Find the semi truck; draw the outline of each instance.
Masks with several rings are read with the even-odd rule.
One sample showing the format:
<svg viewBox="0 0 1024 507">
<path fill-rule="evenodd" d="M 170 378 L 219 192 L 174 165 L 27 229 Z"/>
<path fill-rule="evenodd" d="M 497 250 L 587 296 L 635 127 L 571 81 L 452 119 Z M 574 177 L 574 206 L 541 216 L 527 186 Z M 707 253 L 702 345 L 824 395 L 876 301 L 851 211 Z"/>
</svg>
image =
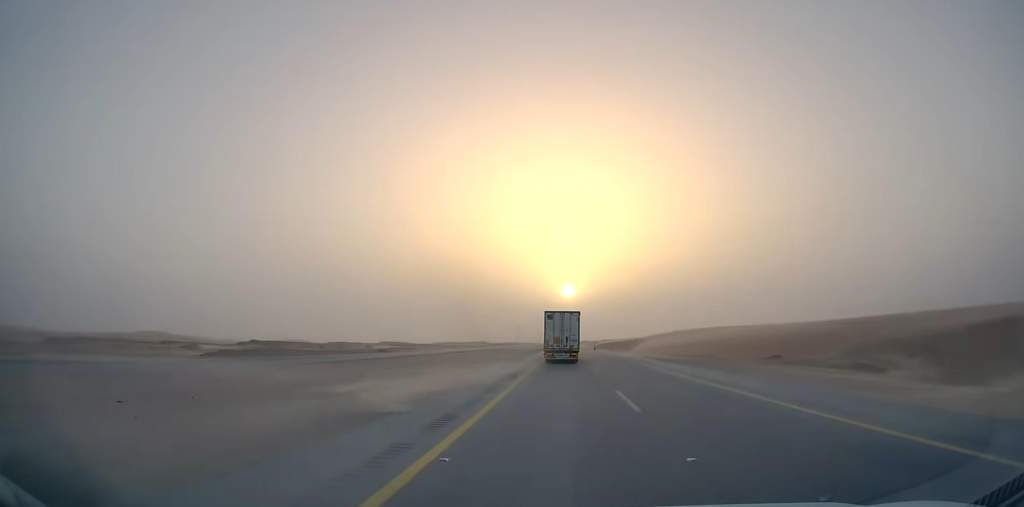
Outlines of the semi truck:
<svg viewBox="0 0 1024 507">
<path fill-rule="evenodd" d="M 580 311 L 544 311 L 544 328 L 543 351 L 546 362 L 565 361 L 572 363 L 578 362 L 580 347 Z"/>
</svg>

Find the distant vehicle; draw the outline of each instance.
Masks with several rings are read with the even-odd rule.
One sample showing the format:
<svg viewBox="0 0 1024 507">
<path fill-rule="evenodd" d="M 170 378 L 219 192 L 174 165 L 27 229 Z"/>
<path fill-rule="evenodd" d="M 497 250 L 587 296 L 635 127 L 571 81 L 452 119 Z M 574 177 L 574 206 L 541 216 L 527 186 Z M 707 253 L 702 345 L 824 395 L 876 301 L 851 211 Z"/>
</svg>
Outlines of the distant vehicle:
<svg viewBox="0 0 1024 507">
<path fill-rule="evenodd" d="M 580 347 L 580 311 L 544 311 L 544 332 L 543 351 L 544 357 L 547 362 L 559 361 L 578 362 Z"/>
</svg>

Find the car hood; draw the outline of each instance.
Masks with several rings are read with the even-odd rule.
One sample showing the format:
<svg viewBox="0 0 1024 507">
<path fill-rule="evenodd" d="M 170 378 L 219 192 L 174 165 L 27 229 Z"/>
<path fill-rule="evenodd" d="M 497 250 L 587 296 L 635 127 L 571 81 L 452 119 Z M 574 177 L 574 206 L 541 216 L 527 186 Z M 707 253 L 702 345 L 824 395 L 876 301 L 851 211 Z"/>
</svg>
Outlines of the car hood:
<svg viewBox="0 0 1024 507">
<path fill-rule="evenodd" d="M 854 504 L 830 502 L 800 502 L 798 503 L 767 503 L 745 504 L 718 504 L 679 506 L 659 506 L 662 507 L 863 507 L 858 504 Z M 870 507 L 963 507 L 971 504 L 955 502 L 941 501 L 905 501 L 903 502 L 898 502 L 878 504 L 871 504 Z"/>
</svg>

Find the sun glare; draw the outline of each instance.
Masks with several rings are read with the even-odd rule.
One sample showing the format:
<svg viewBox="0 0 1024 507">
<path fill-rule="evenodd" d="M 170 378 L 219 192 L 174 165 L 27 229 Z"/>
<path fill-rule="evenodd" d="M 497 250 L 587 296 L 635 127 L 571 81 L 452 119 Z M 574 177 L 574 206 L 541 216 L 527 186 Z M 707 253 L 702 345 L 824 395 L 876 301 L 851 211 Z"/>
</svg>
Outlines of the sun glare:
<svg viewBox="0 0 1024 507">
<path fill-rule="evenodd" d="M 430 135 L 405 164 L 420 168 L 406 180 L 400 208 L 409 210 L 414 225 L 431 247 L 465 265 L 479 266 L 481 271 L 507 282 L 528 286 L 534 296 L 552 295 L 567 299 L 577 297 L 577 285 L 585 288 L 589 298 L 614 286 L 630 283 L 661 260 L 679 258 L 664 239 L 674 240 L 688 231 L 690 217 L 702 215 L 684 212 L 701 202 L 698 185 L 687 176 L 696 163 L 679 146 L 680 129 L 665 127 L 656 115 L 644 113 L 645 108 L 584 97 L 579 99 L 529 101 L 525 107 L 504 110 L 499 105 L 474 109 L 493 111 L 485 116 L 462 115 Z M 657 132 L 673 131 L 672 139 L 663 139 Z"/>
</svg>

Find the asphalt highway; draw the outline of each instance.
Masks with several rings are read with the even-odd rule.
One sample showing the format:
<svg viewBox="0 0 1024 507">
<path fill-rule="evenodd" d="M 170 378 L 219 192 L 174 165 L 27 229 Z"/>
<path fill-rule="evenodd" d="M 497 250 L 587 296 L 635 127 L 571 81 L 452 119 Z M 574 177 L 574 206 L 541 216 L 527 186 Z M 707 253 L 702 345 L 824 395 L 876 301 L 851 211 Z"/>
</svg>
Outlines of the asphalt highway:
<svg viewBox="0 0 1024 507">
<path fill-rule="evenodd" d="M 7 360 L 0 369 L 0 473 L 49 505 L 177 505 L 428 506 L 639 506 L 792 502 L 839 502 L 867 504 L 907 500 L 971 501 L 1024 471 L 1024 425 L 1020 421 L 950 412 L 886 399 L 807 376 L 586 350 L 578 364 L 546 364 L 533 346 L 511 346 L 455 353 L 363 358 L 320 356 L 244 359 Z"/>
<path fill-rule="evenodd" d="M 407 482 L 400 478 L 386 504 L 397 506 L 430 505 L 458 506 L 483 505 L 635 506 L 818 501 L 872 503 L 906 500 L 971 501 L 1019 473 L 1024 465 L 1024 428 L 1012 423 L 888 403 L 833 388 L 752 377 L 703 367 L 593 352 L 576 364 L 539 364 L 503 400 Z"/>
</svg>

